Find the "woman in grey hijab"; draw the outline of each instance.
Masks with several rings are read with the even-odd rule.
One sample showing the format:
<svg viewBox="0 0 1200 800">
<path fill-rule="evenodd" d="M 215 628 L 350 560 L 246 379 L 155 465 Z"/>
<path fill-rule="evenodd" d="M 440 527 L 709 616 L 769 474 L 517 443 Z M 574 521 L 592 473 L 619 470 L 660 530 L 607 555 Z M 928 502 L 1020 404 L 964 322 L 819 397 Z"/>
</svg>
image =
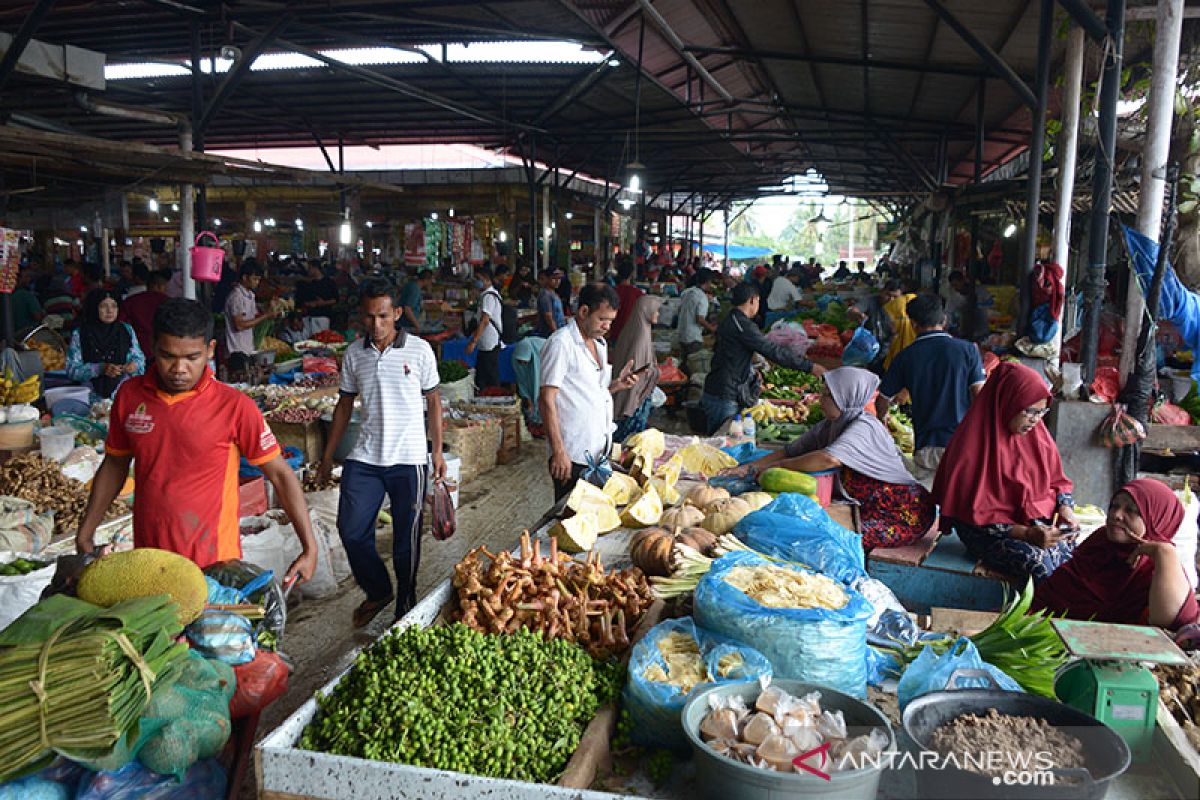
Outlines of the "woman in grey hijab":
<svg viewBox="0 0 1200 800">
<path fill-rule="evenodd" d="M 646 428 L 651 410 L 651 395 L 656 387 L 659 374 L 653 342 L 652 327 L 657 321 L 662 298 L 650 295 L 643 295 L 637 299 L 632 314 L 623 328 L 611 352 L 611 363 L 615 365 L 633 363 L 633 371 L 642 373 L 639 381 L 630 389 L 615 393 L 613 397 L 615 427 L 614 440 L 620 442 L 632 434 L 640 432 Z"/>
<path fill-rule="evenodd" d="M 859 506 L 864 549 L 901 546 L 920 539 L 930 530 L 936 518 L 935 505 L 930 495 L 906 470 L 893 440 L 885 425 L 873 414 L 873 404 L 880 378 L 867 370 L 855 367 L 843 367 L 824 374 L 825 385 L 820 400 L 826 418 L 782 450 L 750 464 L 747 473 L 754 475 L 771 466 L 812 473 L 837 469 L 835 497 Z"/>
</svg>

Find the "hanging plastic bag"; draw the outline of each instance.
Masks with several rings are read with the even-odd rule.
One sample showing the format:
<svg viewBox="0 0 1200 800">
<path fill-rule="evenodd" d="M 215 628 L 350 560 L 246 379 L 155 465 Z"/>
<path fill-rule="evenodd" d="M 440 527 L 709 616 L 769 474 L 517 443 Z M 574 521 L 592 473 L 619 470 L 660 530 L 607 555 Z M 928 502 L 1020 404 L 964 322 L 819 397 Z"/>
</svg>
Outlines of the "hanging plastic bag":
<svg viewBox="0 0 1200 800">
<path fill-rule="evenodd" d="M 845 346 L 842 356 L 842 364 L 848 366 L 865 366 L 871 364 L 879 354 L 880 345 L 876 337 L 864 326 L 860 326 L 854 332 L 850 340 Z"/>
<path fill-rule="evenodd" d="M 971 640 L 961 636 L 949 650 L 939 656 L 928 645 L 904 671 L 896 688 L 901 711 L 914 699 L 928 693 L 948 690 L 976 688 L 991 688 L 991 683 L 985 677 L 967 677 L 954 674 L 960 670 L 982 670 L 989 674 L 1003 691 L 1022 692 L 1019 684 L 998 668 L 984 662 Z"/>
<path fill-rule="evenodd" d="M 259 713 L 287 691 L 290 673 L 287 663 L 276 653 L 263 651 L 259 651 L 253 660 L 248 663 L 236 666 L 234 670 L 236 677 L 236 690 L 230 704 L 230 717 L 235 719 Z"/>
<path fill-rule="evenodd" d="M 775 676 L 825 685 L 856 697 L 866 697 L 866 632 L 872 606 L 853 589 L 843 587 L 847 603 L 841 608 L 768 608 L 725 581 L 729 572 L 739 566 L 769 565 L 773 563 L 752 553 L 737 552 L 719 558 L 700 582 L 694 594 L 695 620 L 702 628 L 740 643 L 751 644 L 770 661 Z M 798 572 L 807 571 L 793 564 L 774 564 Z"/>
<path fill-rule="evenodd" d="M 734 534 L 753 549 L 764 554 L 800 564 L 847 584 L 866 576 L 865 561 L 860 535 L 846 529 L 834 522 L 815 500 L 804 495 L 793 493 L 783 493 L 767 506 L 744 517 L 734 528 Z"/>
<path fill-rule="evenodd" d="M 1120 391 L 1120 377 L 1119 370 L 1113 367 L 1098 367 L 1090 389 L 1091 398 L 1093 402 L 1101 402 L 1114 403 L 1118 398 Z"/>
<path fill-rule="evenodd" d="M 435 481 L 431 503 L 431 525 L 434 538 L 438 540 L 447 540 L 456 532 L 456 522 L 454 505 L 450 489 L 444 480 Z"/>
<path fill-rule="evenodd" d="M 1099 430 L 1099 438 L 1102 446 L 1113 449 L 1134 444 L 1146 438 L 1146 432 L 1143 425 L 1127 413 L 1125 404 L 1114 404 L 1109 414 L 1101 424 Z"/>
<path fill-rule="evenodd" d="M 714 685 L 772 677 L 771 665 L 760 652 L 699 628 L 690 616 L 662 622 L 650 630 L 632 649 L 622 703 L 632 722 L 631 737 L 635 743 L 650 747 L 686 750 L 689 746 L 681 724 L 681 713 L 685 703 L 699 692 Z M 660 678 L 681 668 L 680 650 L 668 658 L 662 649 L 695 643 L 698 661 L 688 662 L 713 680 L 700 680 L 685 694 L 678 685 L 648 678 L 647 672 L 659 671 Z"/>
<path fill-rule="evenodd" d="M 1051 341 L 1057 333 L 1059 326 L 1059 321 L 1052 316 L 1049 304 L 1042 304 L 1033 309 L 1029 324 L 1028 338 L 1036 345 L 1044 344 Z"/>
</svg>

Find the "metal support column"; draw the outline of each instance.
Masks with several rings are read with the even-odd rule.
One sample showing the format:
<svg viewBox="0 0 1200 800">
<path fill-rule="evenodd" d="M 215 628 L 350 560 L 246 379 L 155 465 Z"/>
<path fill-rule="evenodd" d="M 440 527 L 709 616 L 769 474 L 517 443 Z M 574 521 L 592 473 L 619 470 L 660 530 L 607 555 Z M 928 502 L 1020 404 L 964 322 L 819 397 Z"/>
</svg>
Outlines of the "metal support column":
<svg viewBox="0 0 1200 800">
<path fill-rule="evenodd" d="M 1125 0 L 1107 0 L 1106 20 L 1109 38 L 1105 49 L 1105 64 L 1101 79 L 1097 150 L 1093 179 L 1088 255 L 1088 271 L 1085 283 L 1085 307 L 1082 336 L 1081 354 L 1083 386 L 1089 387 L 1095 377 L 1098 352 L 1100 319 L 1107 281 L 1105 277 L 1116 136 L 1116 116 L 1122 67 Z"/>
<path fill-rule="evenodd" d="M 193 19 L 189 26 L 191 65 L 191 101 L 192 149 L 196 152 L 204 152 L 204 132 L 196 128 L 203 114 L 203 97 L 202 74 L 200 68 L 201 51 L 199 22 Z M 207 223 L 206 185 L 200 184 L 196 193 L 194 220 L 202 230 Z"/>
<path fill-rule="evenodd" d="M 1017 330 L 1022 336 L 1028 328 L 1031 311 L 1031 290 L 1030 279 L 1036 261 L 1040 208 L 1042 168 L 1044 156 L 1045 121 L 1050 65 L 1050 52 L 1052 44 L 1053 0 L 1040 0 L 1037 67 L 1034 91 L 1037 102 L 1032 114 L 1030 153 L 1026 199 L 1026 218 L 1019 272 L 1019 293 L 1020 300 Z"/>
<path fill-rule="evenodd" d="M 196 284 L 191 271 L 191 248 L 195 240 L 193 186 L 189 183 L 179 184 L 181 200 L 179 225 L 180 251 L 176 260 L 182 272 L 184 297 L 188 299 L 196 299 Z M 193 146 L 192 131 L 183 128 L 179 133 L 180 149 L 185 155 L 191 152 Z"/>
<path fill-rule="evenodd" d="M 1074 24 L 1069 31 L 1064 76 L 1062 129 L 1058 146 L 1059 186 L 1054 232 L 1054 259 L 1063 269 L 1064 291 L 1069 284 L 1067 277 L 1072 210 L 1077 152 L 1084 51 L 1086 42 L 1084 29 Z M 1053 361 L 1057 364 L 1067 321 L 1067 314 L 1065 310 L 1052 343 L 1055 354 Z"/>
<path fill-rule="evenodd" d="M 986 79 L 980 78 L 976 94 L 975 125 L 974 159 L 973 183 L 977 186 L 981 183 L 982 179 L 985 115 L 986 87 Z M 980 249 L 979 234 L 980 223 L 978 215 L 973 215 L 971 221 L 971 237 L 970 252 L 965 272 L 972 283 L 979 279 L 977 255 Z"/>
<path fill-rule="evenodd" d="M 543 238 L 542 261 L 544 268 L 552 271 L 556 267 L 551 263 L 550 256 L 551 233 L 550 224 L 550 189 L 549 185 L 543 185 L 542 196 L 542 226 L 541 233 Z"/>
<path fill-rule="evenodd" d="M 1155 30 L 1151 82 L 1147 108 L 1147 130 L 1141 162 L 1141 180 L 1139 186 L 1139 202 L 1136 226 L 1139 232 L 1152 239 L 1158 238 L 1162 229 L 1160 217 L 1163 206 L 1165 186 L 1165 167 L 1169 154 L 1183 18 L 1184 0 L 1158 0 Z M 1134 368 L 1138 338 L 1145 307 L 1140 286 L 1131 264 L 1127 291 L 1125 316 L 1126 324 L 1120 365 L 1123 384 Z M 1170 248 L 1170 242 L 1164 242 L 1163 246 Z"/>
<path fill-rule="evenodd" d="M 722 269 L 722 273 L 728 273 L 729 247 L 729 206 L 724 207 L 724 232 L 723 255 L 724 259 Z M 703 253 L 701 257 L 703 258 Z"/>
</svg>

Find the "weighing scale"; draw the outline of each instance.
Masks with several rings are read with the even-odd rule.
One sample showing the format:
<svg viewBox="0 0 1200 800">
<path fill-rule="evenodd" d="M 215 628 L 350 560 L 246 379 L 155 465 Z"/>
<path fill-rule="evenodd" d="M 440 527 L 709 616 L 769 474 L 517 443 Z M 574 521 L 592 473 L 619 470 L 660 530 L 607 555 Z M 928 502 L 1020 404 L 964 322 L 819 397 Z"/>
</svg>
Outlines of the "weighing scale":
<svg viewBox="0 0 1200 800">
<path fill-rule="evenodd" d="M 1157 678 L 1142 662 L 1158 664 L 1187 664 L 1189 659 L 1161 629 L 1150 627 L 1056 619 L 1050 621 L 1070 653 L 1081 660 L 1072 662 L 1060 671 L 1055 682 L 1055 691 L 1059 700 L 1094 717 L 1113 728 L 1127 743 L 1134 761 L 1147 761 L 1151 755 L 1159 694 Z"/>
</svg>

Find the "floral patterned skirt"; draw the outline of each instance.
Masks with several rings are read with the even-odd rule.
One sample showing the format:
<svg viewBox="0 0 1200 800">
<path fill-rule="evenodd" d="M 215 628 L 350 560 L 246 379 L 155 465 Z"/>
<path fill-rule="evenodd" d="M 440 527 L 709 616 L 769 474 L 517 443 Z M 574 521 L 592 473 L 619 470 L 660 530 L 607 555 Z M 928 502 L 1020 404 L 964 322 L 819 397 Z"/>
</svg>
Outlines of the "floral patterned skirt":
<svg viewBox="0 0 1200 800">
<path fill-rule="evenodd" d="M 860 516 L 864 550 L 902 546 L 917 541 L 927 533 L 936 519 L 936 507 L 931 495 L 920 485 L 903 485 L 884 482 L 846 468 L 840 477 L 845 492 L 860 503 Z"/>
</svg>

